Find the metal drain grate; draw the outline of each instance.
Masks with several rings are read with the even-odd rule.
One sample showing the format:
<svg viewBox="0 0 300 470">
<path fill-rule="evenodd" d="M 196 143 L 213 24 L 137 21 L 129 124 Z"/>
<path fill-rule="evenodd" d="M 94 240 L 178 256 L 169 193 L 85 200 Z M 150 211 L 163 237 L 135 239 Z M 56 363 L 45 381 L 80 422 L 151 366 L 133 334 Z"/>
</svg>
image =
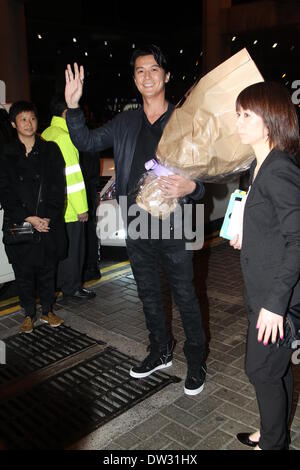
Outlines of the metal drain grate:
<svg viewBox="0 0 300 470">
<path fill-rule="evenodd" d="M 29 373 L 50 365 L 58 361 L 62 360 L 91 346 L 97 344 L 105 344 L 62 324 L 59 328 L 52 328 L 47 325 L 43 325 L 36 328 L 30 335 L 24 334 L 18 334 L 4 340 L 6 345 L 6 365 L 0 365 L 0 386 L 12 380 Z"/>
<path fill-rule="evenodd" d="M 129 369 L 138 363 L 135 359 L 123 354 L 111 347 L 107 347 L 104 351 L 54 376 L 34 387 L 30 391 L 0 402 L 0 433 L 1 439 L 7 449 L 62 449 L 124 412 L 146 398 L 162 389 L 169 384 L 181 380 L 163 373 L 157 372 L 144 380 L 137 380 L 129 377 Z"/>
</svg>

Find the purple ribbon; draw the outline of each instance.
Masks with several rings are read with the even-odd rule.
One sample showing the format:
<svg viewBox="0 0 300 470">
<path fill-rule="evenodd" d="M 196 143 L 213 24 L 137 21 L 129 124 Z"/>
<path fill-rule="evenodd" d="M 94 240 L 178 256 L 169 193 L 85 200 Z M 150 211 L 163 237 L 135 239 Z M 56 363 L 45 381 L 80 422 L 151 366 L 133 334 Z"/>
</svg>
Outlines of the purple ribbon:
<svg viewBox="0 0 300 470">
<path fill-rule="evenodd" d="M 152 170 L 156 176 L 166 176 L 174 174 L 173 172 L 168 169 L 164 166 L 159 164 L 155 159 L 150 159 L 152 160 L 148 160 L 145 164 L 145 167 L 147 171 Z"/>
</svg>

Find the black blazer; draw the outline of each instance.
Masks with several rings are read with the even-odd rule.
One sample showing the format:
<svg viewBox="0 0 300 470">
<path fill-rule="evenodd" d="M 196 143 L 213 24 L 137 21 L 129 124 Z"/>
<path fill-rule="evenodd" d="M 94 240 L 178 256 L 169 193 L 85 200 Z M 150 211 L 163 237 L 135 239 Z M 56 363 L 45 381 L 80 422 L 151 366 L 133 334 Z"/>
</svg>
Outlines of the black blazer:
<svg viewBox="0 0 300 470">
<path fill-rule="evenodd" d="M 26 245 L 10 245 L 5 247 L 8 258 L 11 263 L 22 262 L 26 264 L 36 264 L 40 265 L 46 263 L 48 259 L 57 259 L 65 257 L 67 245 L 64 220 L 65 196 L 65 176 L 64 171 L 65 163 L 59 148 L 55 143 L 45 141 L 37 136 L 35 144 L 29 157 L 25 158 L 25 146 L 17 139 L 4 145 L 0 154 L 0 202 L 4 210 L 3 227 L 8 219 L 14 222 L 22 222 L 26 217 L 35 215 L 41 177 L 43 182 L 39 207 L 37 212 L 37 216 L 50 218 L 50 232 L 41 234 L 41 243 Z"/>
<path fill-rule="evenodd" d="M 252 185 L 245 205 L 242 248 L 241 253 L 241 264 L 244 278 L 246 301 L 256 314 L 263 307 L 277 314 L 284 315 L 290 306 L 300 303 L 300 169 L 295 157 L 287 153 L 273 149 L 262 164 Z M 251 166 L 251 182 L 256 164 L 256 159 Z"/>
<path fill-rule="evenodd" d="M 84 114 L 80 108 L 75 109 L 68 109 L 66 120 L 71 139 L 73 143 L 79 151 L 94 152 L 100 151 L 108 148 L 113 147 L 115 165 L 116 185 L 116 196 L 118 201 L 120 196 L 127 194 L 127 185 L 139 133 L 142 126 L 143 116 L 143 108 L 126 111 L 116 115 L 113 119 L 101 127 L 94 129 L 90 129 L 86 126 Z M 204 186 L 200 181 L 196 180 L 196 186 L 195 191 L 188 197 L 196 201 L 202 198 L 204 194 Z M 168 109 L 162 119 L 161 123 L 163 130 L 174 109 L 173 105 L 169 103 Z"/>
</svg>

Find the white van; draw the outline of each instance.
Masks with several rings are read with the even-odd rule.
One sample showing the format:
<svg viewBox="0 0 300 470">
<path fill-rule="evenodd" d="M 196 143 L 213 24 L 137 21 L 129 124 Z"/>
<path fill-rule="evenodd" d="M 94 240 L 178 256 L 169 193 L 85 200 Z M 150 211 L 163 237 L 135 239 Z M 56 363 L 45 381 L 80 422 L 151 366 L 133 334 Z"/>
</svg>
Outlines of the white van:
<svg viewBox="0 0 300 470">
<path fill-rule="evenodd" d="M 110 171 L 103 174 L 111 176 L 111 177 L 101 191 L 99 195 L 99 203 L 96 214 L 97 218 L 97 223 L 96 232 L 102 246 L 109 246 L 122 247 L 126 246 L 126 230 L 121 215 L 121 211 L 116 199 L 115 188 L 115 183 L 114 160 L 108 158 L 105 163 L 107 170 L 109 167 Z M 232 192 L 239 187 L 239 175 L 223 184 L 215 183 L 205 184 L 206 193 L 200 203 L 204 205 L 204 222 L 206 226 L 210 225 L 209 230 L 217 231 L 221 226 L 226 210 L 229 199 Z"/>
</svg>

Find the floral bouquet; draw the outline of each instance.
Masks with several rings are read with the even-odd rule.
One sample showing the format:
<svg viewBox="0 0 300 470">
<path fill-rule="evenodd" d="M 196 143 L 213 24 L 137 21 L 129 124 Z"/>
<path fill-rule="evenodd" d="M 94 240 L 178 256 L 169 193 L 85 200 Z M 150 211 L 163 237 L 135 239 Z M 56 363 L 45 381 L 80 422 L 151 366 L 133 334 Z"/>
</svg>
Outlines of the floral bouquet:
<svg viewBox="0 0 300 470">
<path fill-rule="evenodd" d="M 191 179 L 198 179 L 204 182 L 223 182 L 230 177 L 246 171 L 254 158 L 254 153 L 250 146 L 242 144 L 236 130 L 236 110 L 235 106 L 236 98 L 243 89 L 252 84 L 263 81 L 262 76 L 245 48 L 237 53 L 204 76 L 188 91 L 183 100 L 177 105 L 164 130 L 156 151 L 156 159 L 146 163 L 146 171 L 135 202 L 153 215 L 165 218 L 173 211 L 178 203 L 177 199 L 168 199 L 163 197 L 158 185 L 158 176 L 175 173 Z"/>
</svg>

